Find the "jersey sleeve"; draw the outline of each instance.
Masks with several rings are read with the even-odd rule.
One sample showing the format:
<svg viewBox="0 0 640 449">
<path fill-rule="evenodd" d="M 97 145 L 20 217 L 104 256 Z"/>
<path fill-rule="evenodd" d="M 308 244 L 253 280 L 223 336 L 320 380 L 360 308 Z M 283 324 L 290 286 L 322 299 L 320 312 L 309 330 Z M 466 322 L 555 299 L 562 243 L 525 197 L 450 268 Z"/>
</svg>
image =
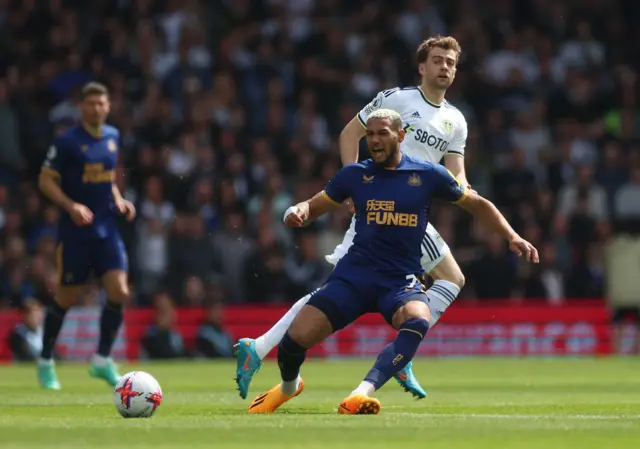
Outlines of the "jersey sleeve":
<svg viewBox="0 0 640 449">
<path fill-rule="evenodd" d="M 355 164 L 348 165 L 340 169 L 336 174 L 327 184 L 323 192 L 324 195 L 331 201 L 338 205 L 340 204 L 353 195 L 352 188 L 353 184 L 352 180 L 356 170 Z"/>
<path fill-rule="evenodd" d="M 399 88 L 394 88 L 388 90 L 382 91 L 377 94 L 372 101 L 360 110 L 356 116 L 363 127 L 366 127 L 366 123 L 370 114 L 375 111 L 383 108 L 394 109 L 397 104 L 397 95 L 392 95 L 401 89 Z"/>
<path fill-rule="evenodd" d="M 458 203 L 464 200 L 468 193 L 467 189 L 463 186 L 460 183 L 450 171 L 440 164 L 433 165 L 434 170 L 431 173 L 433 177 L 433 182 L 434 186 L 433 193 L 434 198 L 440 199 L 449 202 Z"/>
<path fill-rule="evenodd" d="M 446 154 L 453 154 L 461 156 L 464 156 L 467 137 L 468 135 L 468 128 L 466 120 L 460 112 L 458 121 L 456 124 L 455 133 L 447 149 Z"/>
<path fill-rule="evenodd" d="M 49 148 L 42 166 L 42 170 L 50 172 L 55 175 L 60 176 L 63 171 L 68 158 L 68 147 L 63 138 L 58 137 Z"/>
</svg>

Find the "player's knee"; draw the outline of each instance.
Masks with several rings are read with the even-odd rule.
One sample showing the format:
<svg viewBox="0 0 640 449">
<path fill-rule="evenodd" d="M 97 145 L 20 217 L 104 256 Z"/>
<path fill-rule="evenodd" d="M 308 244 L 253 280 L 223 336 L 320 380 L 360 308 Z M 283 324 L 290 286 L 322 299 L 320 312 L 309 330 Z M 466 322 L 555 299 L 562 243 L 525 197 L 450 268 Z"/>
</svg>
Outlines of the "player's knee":
<svg viewBox="0 0 640 449">
<path fill-rule="evenodd" d="M 67 310 L 75 305 L 77 301 L 78 297 L 78 288 L 74 286 L 59 286 L 55 296 L 55 301 L 60 308 Z"/>
<path fill-rule="evenodd" d="M 456 285 L 461 289 L 464 287 L 466 281 L 464 275 L 460 269 L 456 267 L 457 269 L 446 272 L 444 274 L 440 279 L 433 279 L 436 280 L 442 280 L 450 282 Z"/>
<path fill-rule="evenodd" d="M 301 346 L 308 349 L 314 346 L 321 341 L 332 332 L 331 325 L 326 316 L 319 310 L 314 307 L 305 305 L 296 316 L 287 333 L 289 337 Z"/>
<path fill-rule="evenodd" d="M 68 298 L 58 297 L 58 296 L 55 298 L 55 302 L 61 309 L 66 310 L 70 309 L 75 303 L 74 301 L 70 301 Z"/>
<path fill-rule="evenodd" d="M 429 329 L 430 325 L 428 320 L 424 318 L 410 318 L 402 323 L 399 328 L 399 332 L 405 331 L 412 332 L 417 335 L 424 339 Z"/>
<path fill-rule="evenodd" d="M 128 282 L 128 277 L 126 271 L 117 269 L 119 270 L 110 270 L 105 273 L 102 278 L 103 284 L 109 300 L 114 303 L 125 304 L 128 302 L 131 294 Z"/>
<path fill-rule="evenodd" d="M 128 303 L 131 293 L 128 285 L 124 284 L 125 285 L 116 285 L 109 289 L 108 296 L 108 300 L 109 302 L 123 306 Z"/>
<path fill-rule="evenodd" d="M 450 262 L 445 258 L 443 262 L 431 271 L 428 275 L 435 281 L 442 280 L 450 282 L 462 289 L 464 286 L 466 281 L 463 273 L 453 258 Z"/>
<path fill-rule="evenodd" d="M 392 324 L 395 329 L 399 329 L 403 324 L 409 320 L 416 319 L 424 320 L 428 323 L 431 319 L 431 313 L 429 307 L 425 301 L 421 300 L 422 297 L 409 301 L 395 312 L 392 318 Z"/>
<path fill-rule="evenodd" d="M 113 293 L 109 298 L 109 302 L 123 306 L 129 301 L 130 296 L 130 292 L 128 288 L 124 288 Z"/>
<path fill-rule="evenodd" d="M 290 340 L 301 346 L 301 347 L 308 348 L 312 347 L 315 343 L 315 330 L 311 327 L 306 328 L 300 325 L 294 327 L 292 324 L 292 326 L 286 335 L 288 335 Z"/>
<path fill-rule="evenodd" d="M 452 280 L 448 280 L 451 282 L 455 284 L 461 289 L 464 287 L 465 283 L 466 280 L 464 275 L 460 269 L 458 269 L 454 276 Z"/>
<path fill-rule="evenodd" d="M 298 354 L 303 353 L 307 350 L 304 346 L 299 343 L 287 332 L 283 337 L 281 341 L 278 346 L 278 354 L 282 351 L 287 354 Z"/>
</svg>

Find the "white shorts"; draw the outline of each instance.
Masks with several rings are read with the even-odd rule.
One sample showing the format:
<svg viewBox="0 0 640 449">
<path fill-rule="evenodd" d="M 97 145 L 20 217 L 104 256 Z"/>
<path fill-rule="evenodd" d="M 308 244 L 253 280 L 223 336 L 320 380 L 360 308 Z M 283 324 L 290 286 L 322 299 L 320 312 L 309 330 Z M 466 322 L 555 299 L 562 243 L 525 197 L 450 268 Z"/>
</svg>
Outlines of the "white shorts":
<svg viewBox="0 0 640 449">
<path fill-rule="evenodd" d="M 422 250 L 421 265 L 427 274 L 431 272 L 444 258 L 450 252 L 450 248 L 433 226 L 429 222 L 421 246 Z M 346 255 L 353 242 L 356 233 L 355 228 L 355 216 L 354 216 L 342 242 L 337 246 L 332 254 L 325 256 L 326 261 L 335 266 L 342 257 Z"/>
</svg>

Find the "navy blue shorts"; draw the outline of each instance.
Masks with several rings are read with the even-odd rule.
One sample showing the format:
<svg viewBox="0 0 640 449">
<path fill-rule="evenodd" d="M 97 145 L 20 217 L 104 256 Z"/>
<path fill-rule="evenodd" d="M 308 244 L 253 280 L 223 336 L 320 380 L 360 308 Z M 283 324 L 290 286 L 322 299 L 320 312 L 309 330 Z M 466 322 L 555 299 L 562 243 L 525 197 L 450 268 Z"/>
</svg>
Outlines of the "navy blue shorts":
<svg viewBox="0 0 640 449">
<path fill-rule="evenodd" d="M 399 276 L 390 276 L 375 272 L 370 265 L 357 265 L 349 262 L 343 258 L 337 265 L 325 284 L 316 291 L 309 300 L 308 304 L 322 311 L 328 318 L 332 325 L 334 331 L 342 329 L 366 313 L 380 313 L 388 323 L 392 325 L 392 318 L 395 312 L 409 301 L 420 300 L 426 302 L 427 298 L 422 289 L 422 285 L 415 275 Z"/>
<path fill-rule="evenodd" d="M 81 285 L 86 283 L 92 273 L 99 278 L 109 270 L 128 270 L 128 260 L 125 246 L 119 234 L 113 233 L 106 237 L 87 240 L 72 239 L 68 238 L 59 241 L 57 249 L 57 266 L 60 285 Z"/>
</svg>

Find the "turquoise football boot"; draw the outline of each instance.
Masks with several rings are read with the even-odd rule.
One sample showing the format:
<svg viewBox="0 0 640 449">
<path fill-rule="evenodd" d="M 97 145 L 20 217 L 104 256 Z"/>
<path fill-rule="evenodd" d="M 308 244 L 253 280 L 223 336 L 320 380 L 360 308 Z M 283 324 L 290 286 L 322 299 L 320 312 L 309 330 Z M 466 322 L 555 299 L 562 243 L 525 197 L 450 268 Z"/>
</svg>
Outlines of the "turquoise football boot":
<svg viewBox="0 0 640 449">
<path fill-rule="evenodd" d="M 246 399 L 247 397 L 249 386 L 254 375 L 258 372 L 262 365 L 262 361 L 256 352 L 255 347 L 255 340 L 248 338 L 241 338 L 234 347 L 237 358 L 237 367 L 235 380 L 237 384 L 237 388 L 242 399 Z"/>
<path fill-rule="evenodd" d="M 53 361 L 37 361 L 37 373 L 39 382 L 44 389 L 53 390 L 60 390 L 61 386 L 56 373 L 55 369 L 55 365 Z"/>
<path fill-rule="evenodd" d="M 412 362 L 409 362 L 405 367 L 394 375 L 394 377 L 398 383 L 402 386 L 405 391 L 411 393 L 415 398 L 420 399 L 426 398 L 427 394 L 421 386 L 412 371 Z"/>
<path fill-rule="evenodd" d="M 100 366 L 96 364 L 92 361 L 89 368 L 89 373 L 91 377 L 102 379 L 106 381 L 110 386 L 114 387 L 117 383 L 121 376 L 118 372 L 117 367 L 113 360 L 109 358 L 104 366 Z"/>
</svg>

